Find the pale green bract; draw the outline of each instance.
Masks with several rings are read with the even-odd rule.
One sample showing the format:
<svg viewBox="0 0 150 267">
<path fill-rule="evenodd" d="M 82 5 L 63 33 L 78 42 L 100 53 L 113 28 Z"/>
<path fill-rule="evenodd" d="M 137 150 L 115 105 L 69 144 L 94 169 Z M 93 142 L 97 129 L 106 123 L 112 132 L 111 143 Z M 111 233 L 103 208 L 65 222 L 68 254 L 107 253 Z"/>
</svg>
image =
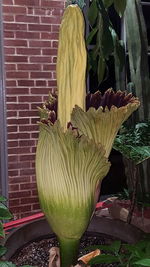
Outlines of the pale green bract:
<svg viewBox="0 0 150 267">
<path fill-rule="evenodd" d="M 94 209 L 95 203 L 94 195 L 99 181 L 106 175 L 110 167 L 110 164 L 104 156 L 105 152 L 101 145 L 97 145 L 91 140 L 84 136 L 78 137 L 74 136 L 73 131 L 69 129 L 64 133 L 58 121 L 53 126 L 49 126 L 41 123 L 39 140 L 37 148 L 36 161 L 36 166 L 37 182 L 40 200 L 42 208 L 53 230 L 58 236 L 60 238 L 70 238 L 79 239 L 86 229 Z"/>
<path fill-rule="evenodd" d="M 81 134 L 83 134 L 94 141 L 97 144 L 101 144 L 104 148 L 106 152 L 105 155 L 108 158 L 112 148 L 114 140 L 118 132 L 118 131 L 123 123 L 132 113 L 134 111 L 138 108 L 139 104 L 139 102 L 135 100 L 135 102 L 127 104 L 127 105 L 116 108 L 118 107 L 112 105 L 110 109 L 106 106 L 105 109 L 101 106 L 96 110 L 96 109 L 92 107 L 86 112 L 84 110 L 77 106 L 74 107 L 71 117 L 71 121 L 74 126 L 78 128 Z"/>
</svg>

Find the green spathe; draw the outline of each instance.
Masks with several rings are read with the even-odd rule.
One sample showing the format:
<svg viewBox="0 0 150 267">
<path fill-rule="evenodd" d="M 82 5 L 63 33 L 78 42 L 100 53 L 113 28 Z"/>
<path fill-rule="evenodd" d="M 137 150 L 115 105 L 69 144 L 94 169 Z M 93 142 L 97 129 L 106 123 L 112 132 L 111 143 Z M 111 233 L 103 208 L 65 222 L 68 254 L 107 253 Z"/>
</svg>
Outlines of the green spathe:
<svg viewBox="0 0 150 267">
<path fill-rule="evenodd" d="M 92 141 L 83 136 L 79 137 L 74 136 L 73 131 L 68 129 L 64 134 L 58 121 L 53 126 L 49 126 L 42 124 L 40 126 L 40 133 L 36 157 L 36 168 L 37 182 L 40 200 L 42 208 L 53 230 L 59 238 L 66 238 L 79 239 L 86 229 L 94 209 L 95 203 L 94 196 L 98 182 L 107 174 L 110 164 L 104 156 L 105 152 L 101 145 L 97 145 Z"/>
</svg>

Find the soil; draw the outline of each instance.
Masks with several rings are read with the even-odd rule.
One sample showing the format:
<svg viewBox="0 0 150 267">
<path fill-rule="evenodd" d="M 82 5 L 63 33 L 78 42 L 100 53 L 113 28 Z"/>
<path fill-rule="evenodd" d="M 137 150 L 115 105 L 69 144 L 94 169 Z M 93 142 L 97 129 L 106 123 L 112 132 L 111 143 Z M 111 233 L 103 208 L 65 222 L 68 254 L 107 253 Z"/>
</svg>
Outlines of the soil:
<svg viewBox="0 0 150 267">
<path fill-rule="evenodd" d="M 25 265 L 30 265 L 40 267 L 48 267 L 49 251 L 50 248 L 56 246 L 54 247 L 59 246 L 58 242 L 55 236 L 51 235 L 52 236 L 45 237 L 41 240 L 36 240 L 28 244 L 22 248 L 18 251 L 16 253 L 11 259 L 12 262 L 18 266 Z M 107 235 L 101 234 L 97 234 L 96 232 L 96 236 L 92 233 L 87 232 L 82 238 L 80 244 L 79 253 L 79 257 L 80 257 L 85 254 L 90 252 L 92 250 L 85 249 L 86 247 L 94 245 L 98 245 L 111 244 L 114 240 L 113 238 Z M 94 267 L 116 267 L 118 266 L 117 262 L 112 264 L 105 264 L 91 265 Z M 103 253 L 105 253 L 104 250 Z"/>
</svg>

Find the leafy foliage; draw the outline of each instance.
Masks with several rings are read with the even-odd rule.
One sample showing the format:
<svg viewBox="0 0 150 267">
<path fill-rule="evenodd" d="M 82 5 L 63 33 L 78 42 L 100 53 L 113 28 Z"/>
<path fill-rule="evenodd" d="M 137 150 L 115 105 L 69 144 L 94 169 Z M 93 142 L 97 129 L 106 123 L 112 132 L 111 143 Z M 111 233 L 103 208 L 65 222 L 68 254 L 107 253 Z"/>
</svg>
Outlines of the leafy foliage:
<svg viewBox="0 0 150 267">
<path fill-rule="evenodd" d="M 110 245 L 104 245 L 92 246 L 89 248 L 93 249 L 97 249 L 95 248 L 102 250 L 102 254 L 90 260 L 89 264 L 91 265 L 95 264 L 104 263 L 115 263 L 113 262 L 119 263 L 119 267 L 133 267 L 150 266 L 150 242 L 149 238 L 147 239 L 142 240 L 135 244 L 121 244 L 121 241 L 115 241 Z M 104 251 L 107 254 L 103 254 Z"/>
<path fill-rule="evenodd" d="M 150 121 L 146 122 L 141 122 L 135 125 L 135 127 L 131 127 L 130 129 L 127 127 L 122 127 L 122 128 L 116 138 L 114 144 L 114 149 L 118 150 L 119 151 L 126 157 L 132 160 L 137 164 L 141 162 L 150 157 Z"/>
<path fill-rule="evenodd" d="M 109 16 L 109 9 L 113 4 L 116 11 L 120 17 L 124 14 L 125 9 L 126 5 L 126 0 L 93 0 L 89 8 L 88 15 L 89 22 L 91 27 L 91 31 L 87 39 L 87 45 L 91 44 L 94 38 L 96 39 L 96 43 L 93 49 L 89 52 L 88 59 L 88 63 L 89 67 L 88 70 L 92 69 L 95 75 L 97 73 L 98 80 L 99 84 L 107 78 L 108 70 L 107 64 L 109 57 L 113 54 L 119 64 L 121 70 L 122 69 L 125 61 L 125 53 L 124 46 L 123 42 L 120 42 L 119 38 L 114 28 Z"/>
</svg>

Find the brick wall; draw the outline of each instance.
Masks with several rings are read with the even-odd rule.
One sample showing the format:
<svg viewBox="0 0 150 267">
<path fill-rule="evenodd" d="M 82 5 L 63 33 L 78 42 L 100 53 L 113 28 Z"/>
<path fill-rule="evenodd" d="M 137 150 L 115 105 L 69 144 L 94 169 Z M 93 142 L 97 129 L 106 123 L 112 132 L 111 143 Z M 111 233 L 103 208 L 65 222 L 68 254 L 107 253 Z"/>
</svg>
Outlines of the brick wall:
<svg viewBox="0 0 150 267">
<path fill-rule="evenodd" d="M 49 91 L 56 90 L 56 60 L 58 40 L 58 33 L 60 21 L 63 11 L 64 5 L 64 1 L 40 0 L 3 0 L 4 37 L 5 68 L 7 103 L 7 118 L 8 140 L 8 163 L 9 185 L 9 206 L 16 218 L 28 216 L 39 211 L 39 206 L 36 186 L 35 173 L 35 154 L 38 132 L 38 127 L 36 123 L 38 118 L 37 108 L 45 99 Z"/>
</svg>

